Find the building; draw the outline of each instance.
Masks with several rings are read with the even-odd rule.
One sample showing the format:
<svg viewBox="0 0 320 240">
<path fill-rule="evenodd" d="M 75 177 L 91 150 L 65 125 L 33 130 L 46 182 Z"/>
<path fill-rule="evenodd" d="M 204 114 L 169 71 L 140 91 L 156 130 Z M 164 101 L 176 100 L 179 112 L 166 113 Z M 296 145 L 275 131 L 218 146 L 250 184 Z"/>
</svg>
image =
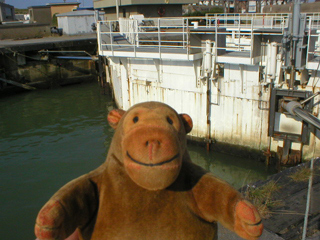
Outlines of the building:
<svg viewBox="0 0 320 240">
<path fill-rule="evenodd" d="M 50 6 L 51 10 L 51 17 L 53 18 L 55 15 L 64 13 L 72 11 L 78 8 L 80 4 L 79 2 L 67 2 L 63 3 L 49 3 L 45 5 Z"/>
<path fill-rule="evenodd" d="M 4 3 L 4 1 L 0 1 L 0 22 L 13 21 L 15 20 L 15 17 L 14 6 Z"/>
<path fill-rule="evenodd" d="M 103 10 L 106 14 L 107 20 L 113 20 L 117 19 L 117 16 L 127 18 L 131 15 L 143 14 L 146 18 L 153 17 L 175 17 L 182 16 L 182 5 L 186 4 L 190 4 L 197 3 L 197 0 L 152 0 L 154 1 L 146 0 L 118 0 L 114 1 L 104 0 L 93 0 L 94 8 L 96 9 Z"/>
<path fill-rule="evenodd" d="M 31 6 L 30 8 L 29 6 L 30 23 L 48 24 L 51 24 L 52 20 L 51 14 L 51 10 L 50 6 Z"/>
<path fill-rule="evenodd" d="M 82 10 L 78 11 L 74 11 L 56 15 L 58 20 L 58 27 L 63 29 L 63 34 L 70 35 L 72 35 L 94 33 L 93 26 L 95 26 L 95 12 L 91 10 Z M 98 17 L 102 20 L 104 20 L 103 17 L 103 13 Z"/>
<path fill-rule="evenodd" d="M 49 3 L 45 5 L 39 6 L 33 6 L 29 7 L 30 21 L 30 23 L 37 23 L 46 24 L 57 25 L 57 20 L 56 15 L 72 11 L 78 8 L 80 4 L 81 3 L 75 2 L 70 2 L 66 3 Z"/>
</svg>

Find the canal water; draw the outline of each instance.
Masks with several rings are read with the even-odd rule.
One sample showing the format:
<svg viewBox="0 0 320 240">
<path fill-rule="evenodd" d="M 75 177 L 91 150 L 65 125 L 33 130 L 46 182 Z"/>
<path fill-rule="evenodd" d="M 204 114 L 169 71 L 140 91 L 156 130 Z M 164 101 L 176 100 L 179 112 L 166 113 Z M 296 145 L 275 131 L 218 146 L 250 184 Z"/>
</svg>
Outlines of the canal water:
<svg viewBox="0 0 320 240">
<path fill-rule="evenodd" d="M 114 108 L 114 104 L 110 96 L 100 94 L 100 90 L 97 83 L 75 85 L 57 89 L 33 91 L 11 96 L 0 98 L 0 166 L 1 170 L 0 213 L 0 239 L 27 240 L 35 239 L 33 231 L 36 216 L 41 207 L 62 185 L 75 178 L 94 169 L 104 162 L 113 133 L 106 120 L 108 111 Z M 189 145 L 189 150 L 193 161 L 224 179 L 237 188 L 245 184 L 261 179 L 265 179 L 275 171 L 265 169 L 265 164 L 250 160 L 212 152 L 208 153 L 200 146 Z"/>
</svg>

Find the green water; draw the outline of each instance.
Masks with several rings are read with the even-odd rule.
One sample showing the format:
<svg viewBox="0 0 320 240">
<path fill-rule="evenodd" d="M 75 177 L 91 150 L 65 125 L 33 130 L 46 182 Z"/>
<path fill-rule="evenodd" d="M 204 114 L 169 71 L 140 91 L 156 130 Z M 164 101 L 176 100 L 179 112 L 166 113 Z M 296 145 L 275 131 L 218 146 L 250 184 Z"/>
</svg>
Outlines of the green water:
<svg viewBox="0 0 320 240">
<path fill-rule="evenodd" d="M 41 207 L 50 197 L 56 191 L 67 182 L 98 167 L 104 160 L 114 131 L 108 125 L 106 119 L 108 111 L 114 108 L 110 96 L 102 95 L 96 83 L 89 84 L 75 85 L 57 89 L 49 90 L 34 91 L 8 97 L 0 98 L 0 165 L 1 171 L 0 212 L 0 233 L 1 239 L 12 240 L 25 240 L 34 239 L 33 228 L 36 216 Z M 263 163 L 255 162 L 248 160 L 216 153 L 208 153 L 201 147 L 189 145 L 190 153 L 193 160 L 226 180 L 237 188 L 244 184 L 265 178 L 273 172 L 267 171 Z"/>
</svg>

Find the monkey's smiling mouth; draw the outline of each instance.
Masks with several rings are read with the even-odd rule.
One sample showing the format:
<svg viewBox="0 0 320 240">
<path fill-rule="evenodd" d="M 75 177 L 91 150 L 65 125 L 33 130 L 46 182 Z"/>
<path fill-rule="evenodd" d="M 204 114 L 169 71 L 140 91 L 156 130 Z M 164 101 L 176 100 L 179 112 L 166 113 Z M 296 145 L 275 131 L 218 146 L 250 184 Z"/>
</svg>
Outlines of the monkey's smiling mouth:
<svg viewBox="0 0 320 240">
<path fill-rule="evenodd" d="M 153 163 L 144 163 L 137 160 L 132 157 L 128 152 L 127 150 L 127 155 L 130 159 L 131 160 L 136 163 L 140 165 L 151 167 L 164 165 L 165 164 L 170 162 L 179 157 L 180 154 L 178 153 L 174 156 L 168 160 L 157 163 L 151 164 Z"/>
</svg>

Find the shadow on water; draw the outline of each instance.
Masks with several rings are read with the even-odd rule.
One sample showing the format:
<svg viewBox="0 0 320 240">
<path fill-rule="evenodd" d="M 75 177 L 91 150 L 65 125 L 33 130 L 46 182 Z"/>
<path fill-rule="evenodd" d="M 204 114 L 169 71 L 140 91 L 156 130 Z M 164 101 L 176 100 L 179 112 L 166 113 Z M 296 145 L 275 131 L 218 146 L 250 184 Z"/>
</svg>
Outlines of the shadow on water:
<svg viewBox="0 0 320 240">
<path fill-rule="evenodd" d="M 99 87 L 96 83 L 75 85 L 57 89 L 36 91 L 16 95 L 0 99 L 0 159 L 2 187 L 0 193 L 1 209 L 0 222 L 1 226 L 0 235 L 2 239 L 34 239 L 33 227 L 36 216 L 42 206 L 54 192 L 67 182 L 98 167 L 105 159 L 113 133 L 106 120 L 108 111 L 114 108 L 114 104 L 110 96 L 101 95 Z M 189 145 L 191 158 L 200 165 L 226 180 L 237 188 L 243 184 L 260 179 L 265 179 L 270 173 L 265 169 L 264 164 L 212 152 L 208 153 L 202 147 Z"/>
<path fill-rule="evenodd" d="M 190 155 L 192 161 L 201 166 L 207 170 L 215 174 L 215 176 L 222 178 L 234 187 L 238 189 L 247 184 L 254 182 L 258 180 L 265 180 L 269 176 L 277 172 L 275 169 L 266 167 L 265 163 L 251 159 L 229 155 L 212 151 L 208 152 L 206 150 L 203 146 L 189 144 L 188 147 Z"/>
</svg>

